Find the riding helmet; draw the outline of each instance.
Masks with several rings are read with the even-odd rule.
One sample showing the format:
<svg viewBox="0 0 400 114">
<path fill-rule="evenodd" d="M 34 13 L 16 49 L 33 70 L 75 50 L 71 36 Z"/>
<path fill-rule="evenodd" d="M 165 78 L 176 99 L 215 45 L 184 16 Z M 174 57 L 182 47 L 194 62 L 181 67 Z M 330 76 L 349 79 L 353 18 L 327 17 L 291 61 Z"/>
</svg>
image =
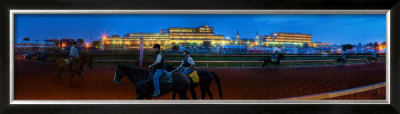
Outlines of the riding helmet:
<svg viewBox="0 0 400 114">
<path fill-rule="evenodd" d="M 154 48 L 156 48 L 160 49 L 160 45 L 159 44 L 156 44 L 152 47 Z"/>
</svg>

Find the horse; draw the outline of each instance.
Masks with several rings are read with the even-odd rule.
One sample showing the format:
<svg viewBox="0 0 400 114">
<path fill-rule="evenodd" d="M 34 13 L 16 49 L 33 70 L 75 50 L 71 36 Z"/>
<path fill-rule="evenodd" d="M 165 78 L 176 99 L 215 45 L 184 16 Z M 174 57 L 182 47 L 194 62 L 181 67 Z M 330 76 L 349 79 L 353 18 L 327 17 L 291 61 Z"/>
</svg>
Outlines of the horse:
<svg viewBox="0 0 400 114">
<path fill-rule="evenodd" d="M 378 57 L 379 59 L 379 54 L 376 54 L 376 57 L 373 56 L 367 57 L 368 62 L 371 62 L 373 59 L 375 63 L 377 60 Z"/>
<path fill-rule="evenodd" d="M 71 74 L 70 84 L 71 83 L 72 83 L 73 78 L 75 74 L 78 74 L 80 77 L 82 81 L 82 86 L 84 82 L 84 80 L 82 74 L 83 68 L 85 64 L 87 64 L 89 69 L 91 70 L 93 68 L 93 64 L 92 66 L 93 59 L 92 56 L 88 55 L 80 58 L 76 61 L 75 60 L 75 64 L 72 65 Z M 56 60 L 56 66 L 58 70 L 58 72 L 54 80 L 56 81 L 59 78 L 61 78 L 61 72 L 63 71 L 67 71 L 68 73 L 69 68 L 68 64 L 65 62 L 66 58 L 59 58 L 57 59 Z M 71 62 L 70 64 L 72 64 Z"/>
<path fill-rule="evenodd" d="M 272 57 L 269 57 L 265 59 L 261 59 L 260 61 L 264 61 L 263 65 L 262 66 L 262 67 L 266 67 L 264 66 L 268 64 L 268 63 L 275 64 L 276 68 L 279 66 L 277 65 L 281 66 L 280 61 L 284 59 L 284 55 L 282 54 L 278 54 L 278 56 L 276 62 L 273 62 L 271 58 Z"/>
<path fill-rule="evenodd" d="M 197 73 L 199 77 L 199 82 L 198 84 L 194 84 L 192 79 L 190 79 L 190 91 L 193 99 L 197 99 L 196 93 L 194 89 L 196 88 L 194 87 L 200 86 L 201 94 L 202 95 L 200 99 L 201 100 L 205 98 L 207 93 L 210 99 L 213 99 L 213 96 L 211 91 L 210 90 L 210 85 L 214 79 L 218 87 L 219 94 L 221 99 L 223 99 L 222 90 L 220 83 L 220 81 L 216 73 L 201 69 L 202 70 L 198 70 Z M 176 69 L 171 65 L 167 64 L 166 66 L 166 70 L 169 72 L 170 72 Z M 176 93 L 173 93 L 172 99 L 175 99 Z"/>
<path fill-rule="evenodd" d="M 349 55 L 345 55 L 346 59 L 341 56 L 342 57 L 338 57 L 336 61 L 337 63 L 342 62 L 344 64 L 346 64 L 348 56 Z"/>
<path fill-rule="evenodd" d="M 25 55 L 24 53 L 25 60 L 29 60 L 34 56 L 36 55 L 31 53 L 26 53 Z"/>
<path fill-rule="evenodd" d="M 39 60 L 42 64 L 42 60 L 44 62 L 47 60 L 48 56 L 48 54 L 46 53 L 40 53 L 37 59 L 38 59 L 38 62 Z"/>
<path fill-rule="evenodd" d="M 148 74 L 150 72 L 137 67 L 126 65 L 122 65 L 118 64 L 114 74 L 114 80 L 113 78 L 114 83 L 121 85 L 122 83 L 119 81 L 121 80 L 123 76 L 127 76 L 132 83 L 134 84 L 136 92 L 136 99 L 141 100 L 145 98 L 148 99 L 152 99 L 152 95 L 154 90 L 154 87 L 152 81 L 146 80 L 150 77 L 147 76 L 153 76 Z M 174 72 L 176 73 L 172 73 L 173 81 L 173 87 L 168 90 L 165 90 L 166 92 L 165 93 L 161 93 L 162 95 L 172 91 L 179 94 L 180 99 L 188 99 L 186 95 L 190 85 L 190 79 L 186 76 L 180 73 Z"/>
</svg>

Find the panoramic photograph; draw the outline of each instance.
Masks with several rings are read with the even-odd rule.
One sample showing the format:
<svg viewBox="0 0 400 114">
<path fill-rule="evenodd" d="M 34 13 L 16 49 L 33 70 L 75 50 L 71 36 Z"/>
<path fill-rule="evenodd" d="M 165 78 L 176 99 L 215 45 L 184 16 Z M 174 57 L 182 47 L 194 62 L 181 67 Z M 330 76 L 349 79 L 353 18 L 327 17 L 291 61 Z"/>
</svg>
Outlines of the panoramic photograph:
<svg viewBox="0 0 400 114">
<path fill-rule="evenodd" d="M 15 14 L 14 19 L 14 99 L 19 100 L 168 100 L 310 100 L 385 100 L 387 91 L 386 84 L 386 15 L 382 14 L 269 14 L 167 14 L 28 14 Z"/>
</svg>

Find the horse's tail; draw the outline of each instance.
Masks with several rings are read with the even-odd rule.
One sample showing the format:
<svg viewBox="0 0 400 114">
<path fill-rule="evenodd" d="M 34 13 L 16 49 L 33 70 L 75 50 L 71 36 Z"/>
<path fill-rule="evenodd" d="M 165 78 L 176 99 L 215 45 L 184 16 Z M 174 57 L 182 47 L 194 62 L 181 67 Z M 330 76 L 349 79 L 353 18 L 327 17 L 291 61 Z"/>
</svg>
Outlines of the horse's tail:
<svg viewBox="0 0 400 114">
<path fill-rule="evenodd" d="M 216 73 L 212 72 L 211 72 L 213 75 L 215 80 L 218 87 L 219 94 L 221 99 L 223 99 L 222 90 L 220 83 L 220 81 Z"/>
</svg>

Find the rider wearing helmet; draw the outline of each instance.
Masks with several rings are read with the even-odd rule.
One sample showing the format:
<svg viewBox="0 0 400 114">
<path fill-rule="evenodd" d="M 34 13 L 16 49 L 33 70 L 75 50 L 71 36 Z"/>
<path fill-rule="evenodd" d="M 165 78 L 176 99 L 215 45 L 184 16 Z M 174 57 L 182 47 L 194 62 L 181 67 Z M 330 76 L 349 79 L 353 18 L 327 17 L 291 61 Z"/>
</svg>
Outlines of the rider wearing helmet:
<svg viewBox="0 0 400 114">
<path fill-rule="evenodd" d="M 188 75 L 193 72 L 193 68 L 195 64 L 191 56 L 189 54 L 191 53 L 187 50 L 184 50 L 183 53 L 184 57 L 183 57 L 181 65 L 172 72 L 182 69 L 180 68 L 183 68 L 182 74 Z"/>
<path fill-rule="evenodd" d="M 159 97 L 160 95 L 160 90 L 159 79 L 164 72 L 166 72 L 165 68 L 166 68 L 165 58 L 164 57 L 160 50 L 160 46 L 159 44 L 155 44 L 153 47 L 153 49 L 156 54 L 156 59 L 154 63 L 148 66 L 149 69 L 154 67 L 155 68 L 155 72 L 153 78 L 153 82 L 155 90 L 154 95 L 152 96 L 156 97 Z"/>
<path fill-rule="evenodd" d="M 79 53 L 77 47 L 77 42 L 73 42 L 73 46 L 71 46 L 70 51 L 69 58 L 68 58 L 70 62 L 69 63 L 69 72 L 72 72 L 72 65 L 75 61 L 75 60 L 79 58 Z"/>
</svg>

